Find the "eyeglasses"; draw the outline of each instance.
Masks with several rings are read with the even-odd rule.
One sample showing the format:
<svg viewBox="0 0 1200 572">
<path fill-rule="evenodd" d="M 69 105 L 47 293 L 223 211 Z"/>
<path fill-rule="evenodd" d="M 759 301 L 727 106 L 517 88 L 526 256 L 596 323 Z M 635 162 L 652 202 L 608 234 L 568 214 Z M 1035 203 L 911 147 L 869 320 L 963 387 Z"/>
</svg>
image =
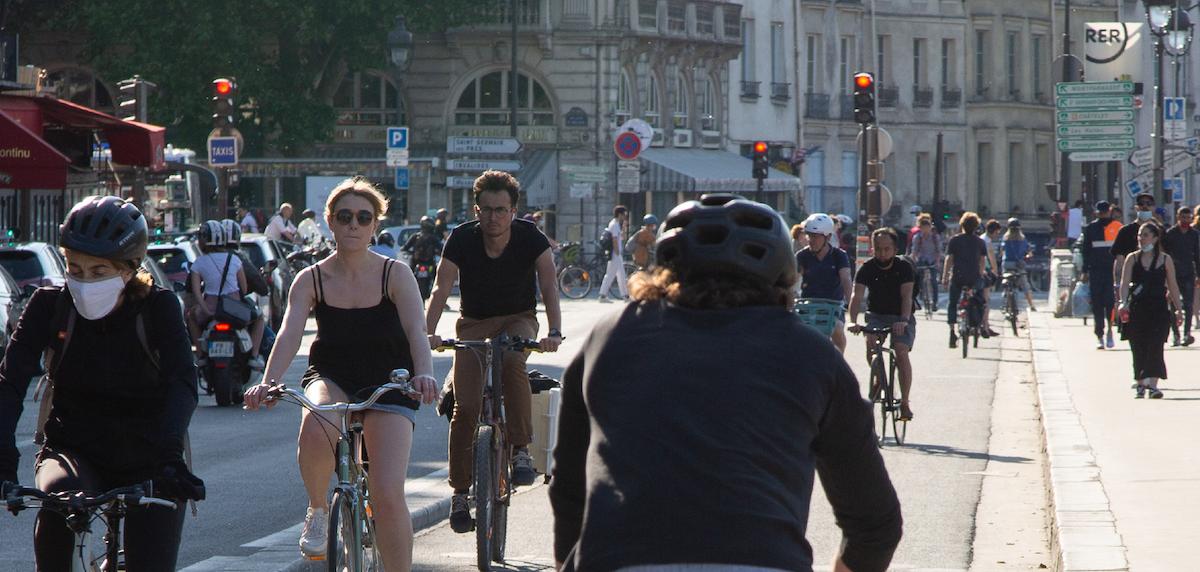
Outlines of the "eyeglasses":
<svg viewBox="0 0 1200 572">
<path fill-rule="evenodd" d="M 341 225 L 346 226 L 350 225 L 352 221 L 357 220 L 359 226 L 369 226 L 375 219 L 375 215 L 372 211 L 364 210 L 360 210 L 355 213 L 349 209 L 340 209 L 335 214 L 335 220 Z"/>
<path fill-rule="evenodd" d="M 489 217 L 493 216 L 498 217 L 506 216 L 512 211 L 512 207 L 482 207 L 477 205 L 476 208 L 478 214 L 482 216 Z"/>
</svg>

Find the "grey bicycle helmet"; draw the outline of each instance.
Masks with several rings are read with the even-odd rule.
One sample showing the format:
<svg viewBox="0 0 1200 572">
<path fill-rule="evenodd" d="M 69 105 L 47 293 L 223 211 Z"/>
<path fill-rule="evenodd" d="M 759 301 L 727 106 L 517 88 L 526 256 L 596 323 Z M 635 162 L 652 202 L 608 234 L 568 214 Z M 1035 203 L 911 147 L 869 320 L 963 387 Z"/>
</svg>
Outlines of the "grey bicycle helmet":
<svg viewBox="0 0 1200 572">
<path fill-rule="evenodd" d="M 679 273 L 683 276 L 726 273 L 733 274 L 747 274 L 777 286 L 791 286 L 797 280 L 797 270 L 790 234 L 782 217 L 768 206 L 745 199 L 738 194 L 703 194 L 700 199 L 685 202 L 672 209 L 662 225 L 656 244 L 656 263 Z"/>
<path fill-rule="evenodd" d="M 130 261 L 139 265 L 147 253 L 148 237 L 148 225 L 142 212 L 133 204 L 114 196 L 92 196 L 84 199 L 73 207 L 60 227 L 59 243 L 62 247 L 78 252 L 107 259 Z"/>
<path fill-rule="evenodd" d="M 395 247 L 395 241 L 394 237 L 391 232 L 387 230 L 383 230 L 378 234 L 377 239 L 378 243 L 384 246 L 391 247 Z"/>
<path fill-rule="evenodd" d="M 199 238 L 203 246 L 216 247 L 220 247 L 225 245 L 226 241 L 225 231 L 220 221 L 214 220 L 207 220 L 199 227 Z"/>
</svg>

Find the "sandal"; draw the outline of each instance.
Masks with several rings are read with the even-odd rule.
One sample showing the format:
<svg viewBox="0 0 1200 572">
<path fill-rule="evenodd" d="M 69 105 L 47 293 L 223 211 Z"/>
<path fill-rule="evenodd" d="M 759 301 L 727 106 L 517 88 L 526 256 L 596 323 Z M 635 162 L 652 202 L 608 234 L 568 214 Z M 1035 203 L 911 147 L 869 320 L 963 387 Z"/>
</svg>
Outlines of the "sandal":
<svg viewBox="0 0 1200 572">
<path fill-rule="evenodd" d="M 914 416 L 912 411 L 908 405 L 902 403 L 900 406 L 900 410 L 899 421 L 907 422 L 912 420 Z"/>
</svg>

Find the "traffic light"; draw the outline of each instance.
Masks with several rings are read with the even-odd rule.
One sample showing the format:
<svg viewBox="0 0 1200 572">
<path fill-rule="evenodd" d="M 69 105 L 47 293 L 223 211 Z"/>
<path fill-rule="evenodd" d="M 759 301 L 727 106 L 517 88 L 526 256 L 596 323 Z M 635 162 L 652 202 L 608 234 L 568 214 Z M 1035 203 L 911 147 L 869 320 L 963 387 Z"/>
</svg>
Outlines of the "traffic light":
<svg viewBox="0 0 1200 572">
<path fill-rule="evenodd" d="M 143 80 L 139 75 L 135 75 L 131 78 L 118 82 L 119 95 L 117 109 L 121 119 L 131 121 L 146 122 L 148 118 L 148 99 L 151 88 L 156 87 L 153 83 Z"/>
<path fill-rule="evenodd" d="M 863 125 L 874 124 L 876 120 L 875 113 L 875 83 L 873 75 L 867 72 L 860 72 L 853 75 L 854 93 L 854 114 L 856 122 Z"/>
<path fill-rule="evenodd" d="M 756 179 L 764 179 L 768 178 L 769 162 L 768 154 L 769 150 L 769 144 L 764 141 L 756 141 L 753 145 L 753 158 L 752 177 Z"/>
<path fill-rule="evenodd" d="M 213 127 L 222 130 L 232 128 L 236 125 L 236 105 L 235 100 L 237 93 L 237 85 L 235 80 L 231 78 L 219 78 L 212 81 Z"/>
</svg>

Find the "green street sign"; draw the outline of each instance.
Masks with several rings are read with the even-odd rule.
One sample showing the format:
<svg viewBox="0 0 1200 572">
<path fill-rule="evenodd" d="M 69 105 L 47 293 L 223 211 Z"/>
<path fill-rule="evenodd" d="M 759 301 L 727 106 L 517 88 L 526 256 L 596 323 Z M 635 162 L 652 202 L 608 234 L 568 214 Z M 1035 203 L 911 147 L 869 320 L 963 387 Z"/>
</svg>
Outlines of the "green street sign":
<svg viewBox="0 0 1200 572">
<path fill-rule="evenodd" d="M 1060 152 L 1079 151 L 1108 151 L 1129 150 L 1135 148 L 1135 140 L 1131 137 L 1111 137 L 1113 138 L 1089 139 L 1059 139 L 1057 147 Z"/>
<path fill-rule="evenodd" d="M 1132 136 L 1135 132 L 1135 126 L 1131 123 L 1118 123 L 1114 124 L 1071 124 L 1059 125 L 1057 129 L 1057 134 L 1061 137 L 1071 138 L 1095 136 Z"/>
<path fill-rule="evenodd" d="M 1085 151 L 1083 152 L 1073 152 L 1069 154 L 1069 160 L 1076 162 L 1095 162 L 1120 161 L 1125 158 L 1126 151 Z"/>
<path fill-rule="evenodd" d="M 1080 95 L 1078 96 L 1057 96 L 1056 101 L 1057 109 L 1113 109 L 1117 110 L 1129 108 L 1133 106 L 1133 95 Z"/>
<path fill-rule="evenodd" d="M 1087 95 L 1110 94 L 1132 94 L 1134 90 L 1134 83 L 1130 81 L 1118 81 L 1114 82 L 1064 82 L 1056 84 L 1056 95 Z"/>
<path fill-rule="evenodd" d="M 1056 115 L 1058 124 L 1071 123 L 1117 122 L 1134 121 L 1134 110 L 1116 110 L 1114 111 L 1058 111 Z"/>
</svg>

